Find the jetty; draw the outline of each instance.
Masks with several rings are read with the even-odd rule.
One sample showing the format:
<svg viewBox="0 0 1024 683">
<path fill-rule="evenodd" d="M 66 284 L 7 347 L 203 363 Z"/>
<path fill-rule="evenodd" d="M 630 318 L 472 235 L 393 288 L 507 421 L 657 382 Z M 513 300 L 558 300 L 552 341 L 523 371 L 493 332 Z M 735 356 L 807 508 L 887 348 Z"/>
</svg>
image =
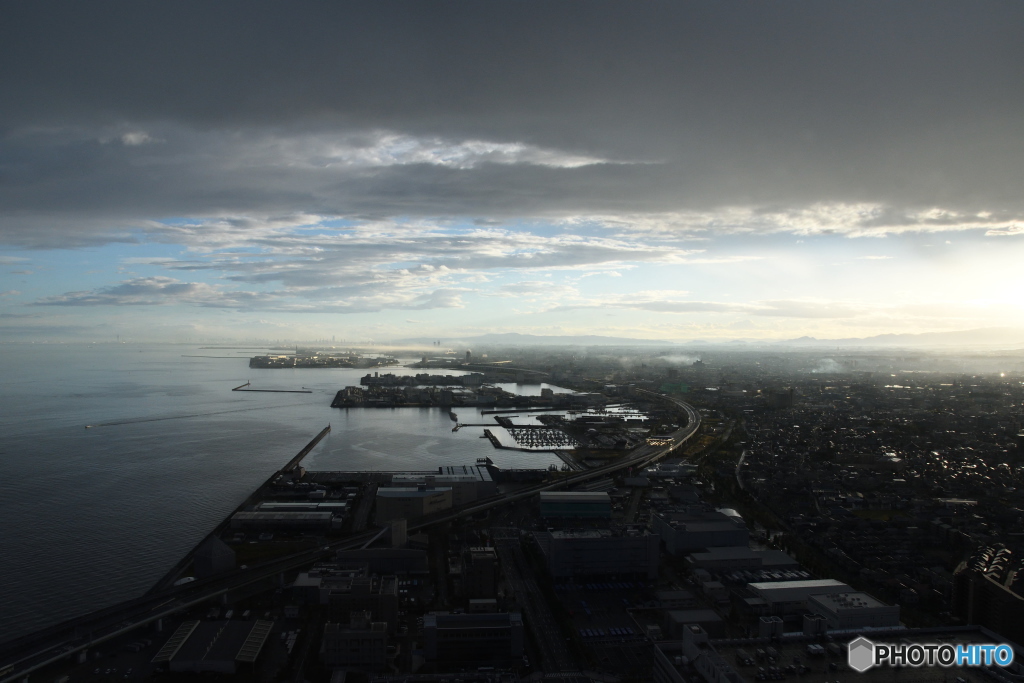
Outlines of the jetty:
<svg viewBox="0 0 1024 683">
<path fill-rule="evenodd" d="M 331 430 L 330 423 L 279 471 L 283 473 L 287 473 L 296 469 L 299 465 L 304 457 L 306 457 L 312 450 Z"/>
<path fill-rule="evenodd" d="M 232 391 L 243 392 L 281 393 L 304 393 L 309 394 L 313 393 L 311 390 L 304 387 L 299 390 L 266 389 L 261 389 L 245 388 L 251 386 L 250 382 L 247 381 L 246 383 L 230 390 Z"/>
</svg>

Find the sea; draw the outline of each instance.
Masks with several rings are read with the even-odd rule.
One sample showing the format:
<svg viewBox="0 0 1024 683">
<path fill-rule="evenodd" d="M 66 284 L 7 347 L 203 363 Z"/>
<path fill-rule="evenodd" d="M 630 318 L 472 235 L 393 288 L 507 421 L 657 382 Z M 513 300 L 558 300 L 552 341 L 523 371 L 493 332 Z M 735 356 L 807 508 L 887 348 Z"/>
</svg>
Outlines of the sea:
<svg viewBox="0 0 1024 683">
<path fill-rule="evenodd" d="M 251 369 L 247 361 L 267 348 L 210 348 L 202 345 L 78 344 L 4 344 L 0 345 L 0 587 L 0 642 L 144 593 L 187 552 L 261 484 L 329 424 L 333 430 L 302 463 L 308 470 L 428 470 L 443 465 L 471 464 L 486 455 L 500 467 L 546 467 L 560 462 L 553 454 L 497 450 L 482 435 L 483 427 L 453 429 L 447 411 L 439 408 L 330 408 L 337 390 L 358 383 L 366 369 Z M 459 423 L 494 423 L 478 409 L 456 408 Z M 547 384 L 502 384 L 506 391 L 537 395 Z M 248 381 L 251 389 L 309 389 L 312 393 L 271 393 L 231 391 Z M 422 370 L 393 366 L 379 371 L 414 375 Z"/>
</svg>

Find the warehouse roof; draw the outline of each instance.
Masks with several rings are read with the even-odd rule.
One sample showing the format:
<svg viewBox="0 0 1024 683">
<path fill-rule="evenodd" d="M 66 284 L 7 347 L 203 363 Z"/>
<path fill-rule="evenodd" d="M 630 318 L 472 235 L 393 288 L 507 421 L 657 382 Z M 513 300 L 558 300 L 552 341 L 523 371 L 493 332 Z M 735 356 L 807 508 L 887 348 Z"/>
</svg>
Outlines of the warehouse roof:
<svg viewBox="0 0 1024 683">
<path fill-rule="evenodd" d="M 819 580 L 804 580 L 749 583 L 748 587 L 770 602 L 796 602 L 804 600 L 811 595 L 850 592 L 854 590 L 848 585 L 833 579 L 823 579 Z"/>
</svg>

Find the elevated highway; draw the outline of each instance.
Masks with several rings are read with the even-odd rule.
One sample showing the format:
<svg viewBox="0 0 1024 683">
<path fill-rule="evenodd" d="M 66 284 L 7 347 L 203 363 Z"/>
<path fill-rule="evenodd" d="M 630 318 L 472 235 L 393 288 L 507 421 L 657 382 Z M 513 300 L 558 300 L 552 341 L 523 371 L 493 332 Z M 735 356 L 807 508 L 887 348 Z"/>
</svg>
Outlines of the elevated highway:
<svg viewBox="0 0 1024 683">
<path fill-rule="evenodd" d="M 331 557 L 335 551 L 362 547 L 381 532 L 375 528 L 316 548 L 205 579 L 151 593 L 0 644 L 0 683 L 21 680 L 33 672 L 63 659 L 70 658 L 131 631 L 218 598 L 227 593 L 262 582 L 270 583 L 287 573 Z M 570 474 L 553 483 L 543 483 L 480 501 L 471 507 L 421 520 L 408 526 L 408 531 L 417 531 L 472 515 L 533 496 L 540 492 L 565 488 L 632 467 L 646 467 L 666 457 L 696 434 L 700 426 L 700 415 L 693 407 L 681 400 L 646 391 L 639 391 L 649 398 L 671 403 L 686 413 L 688 421 L 685 426 L 666 436 L 667 444 L 641 446 L 622 459 L 604 466 Z"/>
</svg>

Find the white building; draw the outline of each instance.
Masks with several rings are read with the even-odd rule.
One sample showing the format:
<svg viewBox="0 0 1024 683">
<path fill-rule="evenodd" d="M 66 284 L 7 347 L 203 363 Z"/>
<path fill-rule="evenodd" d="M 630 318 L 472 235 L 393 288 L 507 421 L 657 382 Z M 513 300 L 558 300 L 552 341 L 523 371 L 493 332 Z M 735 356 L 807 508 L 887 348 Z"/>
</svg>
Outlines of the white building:
<svg viewBox="0 0 1024 683">
<path fill-rule="evenodd" d="M 809 610 L 824 617 L 829 629 L 853 629 L 869 627 L 899 627 L 900 607 L 886 605 L 870 595 L 862 592 L 848 592 L 808 596 L 807 603 Z"/>
<path fill-rule="evenodd" d="M 833 579 L 822 579 L 820 580 L 807 580 L 751 583 L 747 585 L 750 590 L 765 601 L 771 614 L 796 614 L 808 609 L 808 600 L 811 596 L 853 592 L 852 587 Z"/>
</svg>

